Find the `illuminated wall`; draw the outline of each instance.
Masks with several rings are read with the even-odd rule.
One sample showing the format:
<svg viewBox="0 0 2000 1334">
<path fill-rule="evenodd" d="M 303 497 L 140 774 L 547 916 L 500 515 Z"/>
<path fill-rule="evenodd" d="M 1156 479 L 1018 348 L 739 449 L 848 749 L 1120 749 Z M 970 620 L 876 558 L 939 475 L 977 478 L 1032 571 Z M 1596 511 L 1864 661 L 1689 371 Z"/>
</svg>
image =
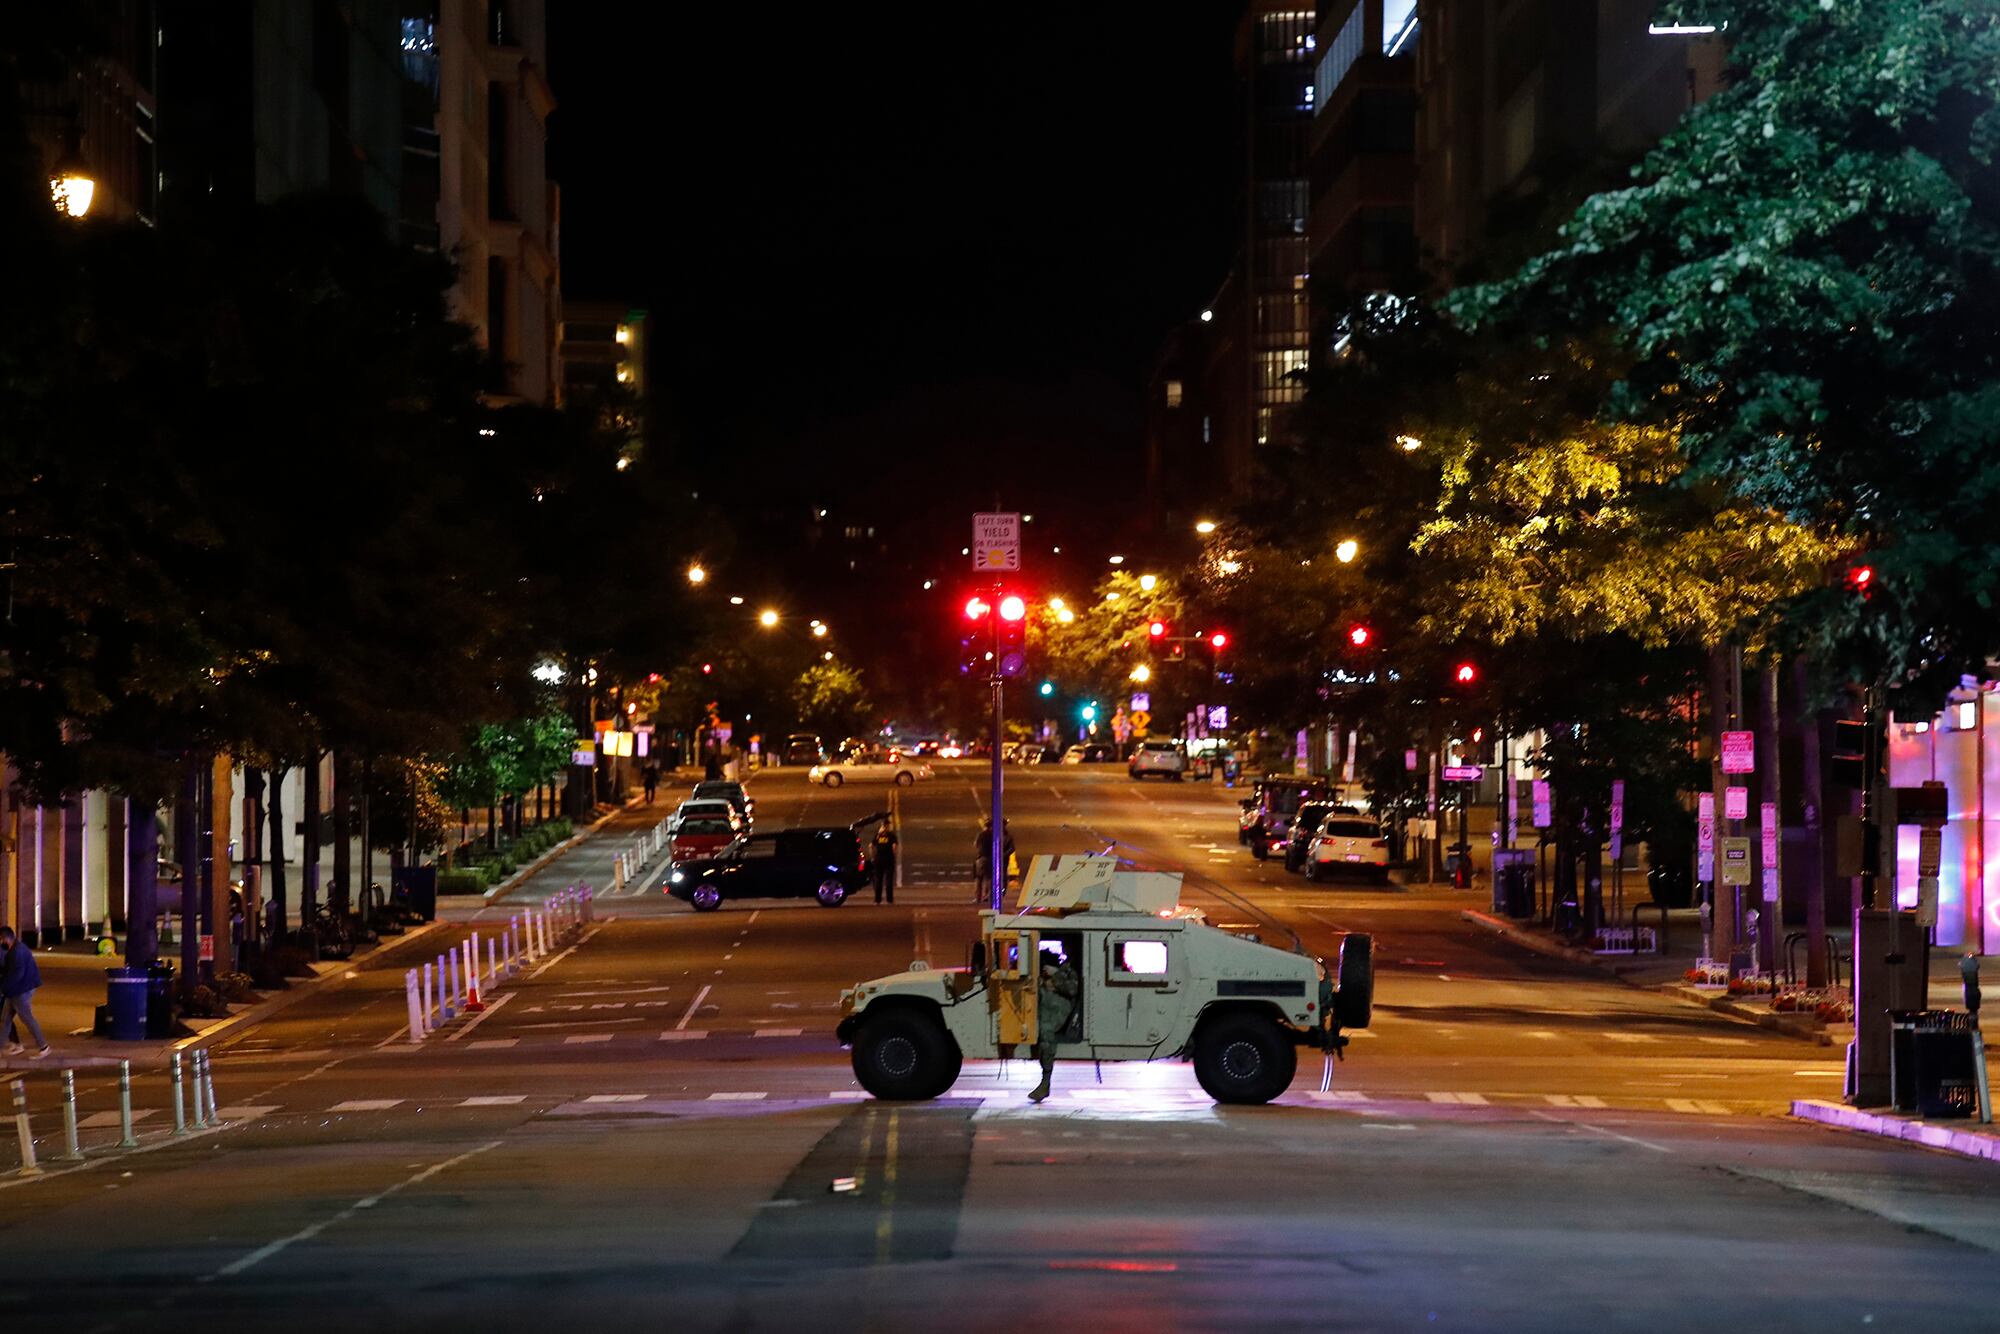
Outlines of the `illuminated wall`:
<svg viewBox="0 0 2000 1334">
<path fill-rule="evenodd" d="M 1984 851 L 1990 845 L 2000 854 L 2000 825 L 1986 797 L 1988 789 L 2000 790 L 2000 694 L 1984 688 L 1956 692 L 1950 705 L 1931 722 L 1893 721 L 1888 730 L 1890 780 L 1894 786 L 1915 786 L 1934 778 L 1947 784 L 1950 818 L 1943 832 L 1936 943 L 1946 947 L 1971 946 L 1985 954 L 2000 943 L 2000 855 L 1989 860 Z M 1920 832 L 1916 826 L 1901 826 L 1897 832 L 1897 896 L 1900 907 L 1915 907 L 1917 897 L 1917 866 Z"/>
</svg>

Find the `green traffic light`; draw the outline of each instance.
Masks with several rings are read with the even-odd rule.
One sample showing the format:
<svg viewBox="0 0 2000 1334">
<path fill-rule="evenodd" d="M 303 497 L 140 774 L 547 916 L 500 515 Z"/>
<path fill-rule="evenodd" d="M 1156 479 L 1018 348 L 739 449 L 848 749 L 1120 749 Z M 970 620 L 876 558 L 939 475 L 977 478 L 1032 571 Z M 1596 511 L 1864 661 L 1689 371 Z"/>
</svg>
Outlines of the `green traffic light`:
<svg viewBox="0 0 2000 1334">
<path fill-rule="evenodd" d="M 1084 706 L 1081 710 L 1081 718 L 1087 722 L 1094 720 L 1097 710 L 1094 704 Z"/>
<path fill-rule="evenodd" d="M 1045 697 L 1052 696 L 1054 692 L 1054 687 L 1052 682 L 1044 681 L 1039 688 L 1039 693 Z"/>
</svg>

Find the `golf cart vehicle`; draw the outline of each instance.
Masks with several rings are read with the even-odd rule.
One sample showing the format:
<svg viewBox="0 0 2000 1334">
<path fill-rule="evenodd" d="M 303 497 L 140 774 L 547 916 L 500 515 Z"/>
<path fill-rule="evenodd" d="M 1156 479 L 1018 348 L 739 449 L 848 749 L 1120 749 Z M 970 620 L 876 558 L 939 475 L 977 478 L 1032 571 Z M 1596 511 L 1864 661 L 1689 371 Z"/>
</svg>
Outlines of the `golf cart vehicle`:
<svg viewBox="0 0 2000 1334">
<path fill-rule="evenodd" d="M 967 968 L 933 969 L 920 960 L 909 970 L 843 991 L 837 1038 L 851 1049 L 856 1079 L 875 1097 L 893 1100 L 938 1098 L 953 1085 L 965 1059 L 1027 1058 L 1040 1036 L 1038 994 L 1041 969 L 1069 961 L 1079 968 L 1082 987 L 1074 1012 L 1057 1035 L 1057 1059 L 1120 1060 L 1189 1059 L 1201 1086 L 1220 1103 L 1266 1103 L 1290 1087 L 1300 1045 L 1335 1056 L 1349 1043 L 1342 1030 L 1368 1027 L 1372 1006 L 1372 938 L 1359 933 L 1344 937 L 1335 961 L 1274 947 L 1206 925 L 1197 914 L 1178 907 L 1181 873 L 1124 869 L 1115 855 L 1036 856 L 1015 913 L 981 912 L 981 933 Z"/>
</svg>

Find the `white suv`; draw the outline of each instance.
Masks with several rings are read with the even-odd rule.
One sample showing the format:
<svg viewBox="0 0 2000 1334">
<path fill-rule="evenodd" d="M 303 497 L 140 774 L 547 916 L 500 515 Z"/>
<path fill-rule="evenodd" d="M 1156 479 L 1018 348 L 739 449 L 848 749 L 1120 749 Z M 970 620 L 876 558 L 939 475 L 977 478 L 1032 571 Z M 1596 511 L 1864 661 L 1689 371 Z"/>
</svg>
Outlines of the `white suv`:
<svg viewBox="0 0 2000 1334">
<path fill-rule="evenodd" d="M 1146 741 L 1140 743 L 1128 760 L 1128 774 L 1134 781 L 1156 774 L 1172 781 L 1182 781 L 1187 767 L 1187 757 L 1179 745 L 1171 741 Z"/>
</svg>

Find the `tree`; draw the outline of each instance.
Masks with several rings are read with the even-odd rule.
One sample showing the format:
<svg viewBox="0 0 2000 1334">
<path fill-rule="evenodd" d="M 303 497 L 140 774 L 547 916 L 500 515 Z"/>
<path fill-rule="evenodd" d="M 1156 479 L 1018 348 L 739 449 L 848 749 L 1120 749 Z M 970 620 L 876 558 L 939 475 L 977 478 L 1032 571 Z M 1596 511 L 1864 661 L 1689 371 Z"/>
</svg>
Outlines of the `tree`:
<svg viewBox="0 0 2000 1334">
<path fill-rule="evenodd" d="M 858 671 L 836 658 L 816 662 L 800 674 L 792 687 L 791 702 L 799 720 L 816 728 L 824 734 L 839 736 L 862 736 L 874 732 L 876 725 L 875 707 Z"/>
<path fill-rule="evenodd" d="M 1728 7 L 1732 84 L 1689 115 L 1641 164 L 1630 187 L 1590 197 L 1548 250 L 1507 280 L 1456 294 L 1449 307 L 1466 324 L 1560 339 L 1603 331 L 1629 349 L 1632 363 L 1606 401 L 1611 416 L 1643 426 L 1672 425 L 1690 462 L 1689 481 L 1716 480 L 1747 501 L 1810 527 L 1831 529 L 1866 554 L 1869 597 L 1853 596 L 1836 580 L 1785 605 L 1790 637 L 1831 671 L 1867 681 L 1910 680 L 1935 695 L 1999 653 L 2000 473 L 1992 448 L 2000 436 L 2000 195 L 1991 185 L 2000 132 L 2000 14 L 1984 0 L 1743 0 Z M 1676 4 L 1666 17 L 1702 18 L 1695 5 Z"/>
</svg>

